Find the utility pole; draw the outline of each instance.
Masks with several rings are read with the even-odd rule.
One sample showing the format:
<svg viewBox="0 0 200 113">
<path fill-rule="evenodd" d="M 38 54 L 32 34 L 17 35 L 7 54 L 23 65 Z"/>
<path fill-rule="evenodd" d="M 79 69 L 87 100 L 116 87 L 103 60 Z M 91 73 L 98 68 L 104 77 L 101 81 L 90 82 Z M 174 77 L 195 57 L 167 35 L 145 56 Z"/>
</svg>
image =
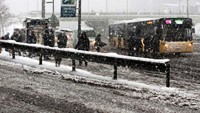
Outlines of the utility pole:
<svg viewBox="0 0 200 113">
<path fill-rule="evenodd" d="M 81 35 L 81 0 L 79 0 L 78 14 L 78 39 Z"/>
<path fill-rule="evenodd" d="M 189 18 L 189 0 L 187 0 L 187 18 Z"/>
<path fill-rule="evenodd" d="M 42 0 L 42 18 L 45 18 L 45 0 Z"/>
<path fill-rule="evenodd" d="M 81 0 L 79 0 L 78 11 L 78 41 L 81 35 Z M 72 71 L 76 71 L 75 70 L 76 65 L 75 60 L 72 60 Z"/>
</svg>

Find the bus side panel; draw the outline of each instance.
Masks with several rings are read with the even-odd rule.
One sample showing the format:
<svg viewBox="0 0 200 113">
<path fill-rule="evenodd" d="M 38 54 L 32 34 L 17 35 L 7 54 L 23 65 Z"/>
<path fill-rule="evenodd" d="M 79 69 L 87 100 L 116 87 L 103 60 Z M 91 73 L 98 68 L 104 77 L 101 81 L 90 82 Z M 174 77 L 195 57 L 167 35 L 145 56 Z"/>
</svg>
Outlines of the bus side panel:
<svg viewBox="0 0 200 113">
<path fill-rule="evenodd" d="M 118 37 L 113 37 L 113 42 L 112 40 L 113 44 L 112 42 L 113 46 L 113 47 L 118 48 L 119 46 L 119 42 L 118 44 L 119 40 L 118 42 Z"/>
</svg>

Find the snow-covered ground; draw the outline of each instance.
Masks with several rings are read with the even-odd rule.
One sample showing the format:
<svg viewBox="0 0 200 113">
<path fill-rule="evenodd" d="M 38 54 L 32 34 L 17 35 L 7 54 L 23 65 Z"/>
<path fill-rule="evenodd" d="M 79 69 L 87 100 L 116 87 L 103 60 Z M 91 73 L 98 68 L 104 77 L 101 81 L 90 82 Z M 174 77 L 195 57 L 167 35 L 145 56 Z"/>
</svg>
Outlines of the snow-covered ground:
<svg viewBox="0 0 200 113">
<path fill-rule="evenodd" d="M 175 105 L 182 106 L 189 106 L 189 108 L 194 109 L 200 109 L 200 93 L 197 91 L 189 91 L 185 89 L 177 88 L 173 87 L 167 88 L 164 86 L 159 85 L 147 84 L 140 82 L 132 81 L 124 79 L 113 80 L 111 77 L 107 77 L 99 75 L 96 75 L 91 72 L 85 71 L 80 69 L 76 69 L 76 71 L 72 73 L 72 67 L 64 65 L 62 65 L 59 67 L 55 67 L 55 65 L 53 62 L 49 62 L 43 61 L 43 65 L 39 65 L 39 61 L 38 60 L 20 56 L 16 56 L 16 59 L 12 59 L 6 51 L 2 51 L 0 55 L 0 63 L 2 66 L 6 66 L 25 70 L 31 73 L 36 73 L 41 74 L 45 72 L 52 72 L 62 76 L 64 78 L 62 79 L 70 80 L 82 83 L 88 83 L 93 84 L 99 86 L 109 87 L 130 90 L 135 90 L 141 92 L 145 92 L 145 94 L 140 95 L 140 98 L 146 98 L 144 99 L 150 98 L 150 100 L 162 101 L 163 103 Z M 125 95 L 133 95 L 129 93 Z M 154 95 L 153 97 L 151 96 Z"/>
<path fill-rule="evenodd" d="M 195 30 L 195 34 L 198 36 L 200 36 L 200 23 L 195 24 L 195 28 L 194 26 Z"/>
</svg>

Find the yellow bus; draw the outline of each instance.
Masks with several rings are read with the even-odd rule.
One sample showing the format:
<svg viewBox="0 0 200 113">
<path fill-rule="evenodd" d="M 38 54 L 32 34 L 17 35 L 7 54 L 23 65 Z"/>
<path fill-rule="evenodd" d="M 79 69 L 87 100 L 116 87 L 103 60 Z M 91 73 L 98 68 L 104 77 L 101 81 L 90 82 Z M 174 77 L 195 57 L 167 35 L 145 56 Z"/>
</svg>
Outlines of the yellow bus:
<svg viewBox="0 0 200 113">
<path fill-rule="evenodd" d="M 109 25 L 109 42 L 110 46 L 114 49 L 122 49 L 127 50 L 128 48 L 128 44 L 129 40 L 132 35 L 136 34 L 137 31 L 140 31 L 138 36 L 140 37 L 142 44 L 141 42 L 141 47 L 140 51 L 141 53 L 150 54 L 162 54 L 173 53 L 177 54 L 184 53 L 189 53 L 193 52 L 193 33 L 195 32 L 193 26 L 192 19 L 190 18 L 158 18 L 154 19 L 137 19 L 125 21 L 121 21 L 113 23 L 114 24 Z"/>
</svg>

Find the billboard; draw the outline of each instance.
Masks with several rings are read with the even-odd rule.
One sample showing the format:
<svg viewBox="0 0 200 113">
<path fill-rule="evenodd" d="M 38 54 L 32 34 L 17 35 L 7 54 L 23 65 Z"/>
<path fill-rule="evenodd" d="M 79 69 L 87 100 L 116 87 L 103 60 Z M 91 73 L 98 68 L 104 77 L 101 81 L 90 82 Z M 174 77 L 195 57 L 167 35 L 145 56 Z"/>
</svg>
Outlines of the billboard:
<svg viewBox="0 0 200 113">
<path fill-rule="evenodd" d="M 76 0 L 62 0 L 62 5 L 71 5 L 76 3 Z"/>
<path fill-rule="evenodd" d="M 76 1 L 78 0 L 61 0 L 61 12 L 60 17 L 76 17 Z"/>
</svg>

